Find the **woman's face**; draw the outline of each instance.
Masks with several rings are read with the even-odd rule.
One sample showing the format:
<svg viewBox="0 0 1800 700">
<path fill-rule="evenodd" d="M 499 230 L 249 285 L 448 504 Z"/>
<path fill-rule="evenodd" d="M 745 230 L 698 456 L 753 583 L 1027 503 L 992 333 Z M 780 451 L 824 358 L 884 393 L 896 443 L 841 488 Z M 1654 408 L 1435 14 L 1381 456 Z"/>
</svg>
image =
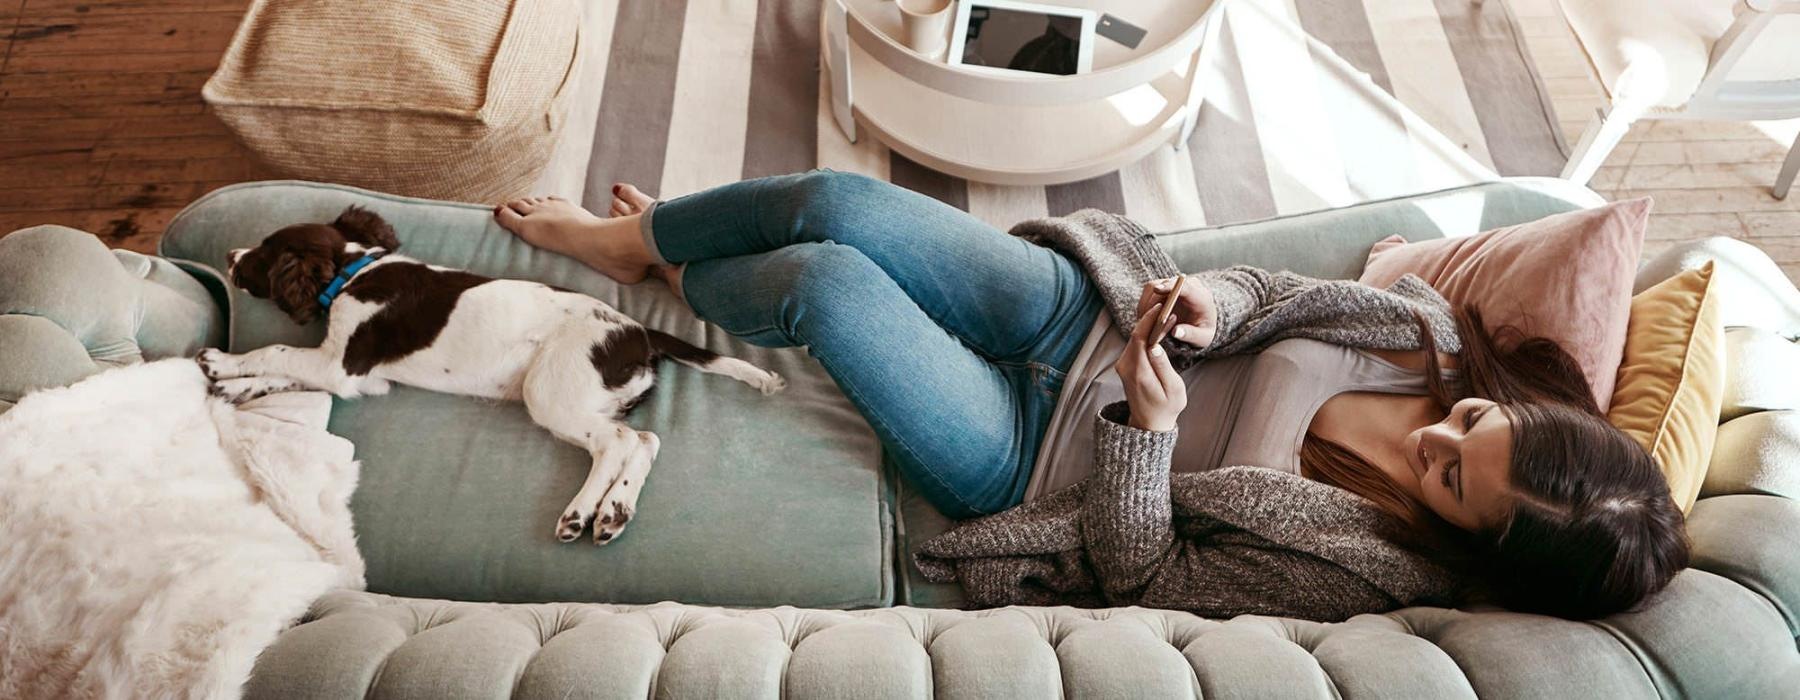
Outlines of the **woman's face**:
<svg viewBox="0 0 1800 700">
<path fill-rule="evenodd" d="M 1510 469 L 1513 423 L 1496 402 L 1470 397 L 1456 403 L 1444 420 L 1413 431 L 1405 438 L 1404 452 L 1412 472 L 1419 480 L 1419 490 L 1422 501 L 1441 518 L 1464 530 L 1474 531 L 1501 520 L 1510 500 Z"/>
</svg>

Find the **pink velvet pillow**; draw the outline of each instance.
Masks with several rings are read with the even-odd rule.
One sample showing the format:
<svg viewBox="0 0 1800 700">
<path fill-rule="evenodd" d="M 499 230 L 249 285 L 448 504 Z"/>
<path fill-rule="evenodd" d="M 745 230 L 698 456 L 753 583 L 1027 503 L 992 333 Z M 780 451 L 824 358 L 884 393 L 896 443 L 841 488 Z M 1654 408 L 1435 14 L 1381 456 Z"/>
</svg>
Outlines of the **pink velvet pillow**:
<svg viewBox="0 0 1800 700">
<path fill-rule="evenodd" d="M 1380 241 L 1372 249 L 1360 282 L 1385 289 L 1407 272 L 1420 276 L 1456 306 L 1471 304 L 1481 311 L 1490 328 L 1511 324 L 1528 335 L 1550 338 L 1573 356 L 1582 367 L 1602 411 L 1608 409 L 1623 351 L 1633 283 L 1652 200 L 1642 198 L 1547 217 L 1533 222 L 1492 230 L 1474 236 L 1410 243 L 1396 235 Z"/>
</svg>

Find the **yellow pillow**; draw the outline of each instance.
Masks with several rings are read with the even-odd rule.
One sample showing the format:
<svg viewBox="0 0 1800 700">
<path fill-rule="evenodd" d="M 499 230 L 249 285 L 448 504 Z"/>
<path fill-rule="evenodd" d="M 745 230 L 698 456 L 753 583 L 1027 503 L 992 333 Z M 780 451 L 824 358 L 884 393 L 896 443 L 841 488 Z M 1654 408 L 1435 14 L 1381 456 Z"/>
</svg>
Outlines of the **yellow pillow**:
<svg viewBox="0 0 1800 700">
<path fill-rule="evenodd" d="M 1674 500 L 1686 511 L 1692 507 L 1703 484 L 1715 441 L 1725 385 L 1724 336 L 1717 298 L 1709 293 L 1714 264 L 1709 262 L 1703 267 L 1676 275 L 1632 297 L 1624 354 L 1607 419 L 1646 447 L 1668 480 Z"/>
</svg>

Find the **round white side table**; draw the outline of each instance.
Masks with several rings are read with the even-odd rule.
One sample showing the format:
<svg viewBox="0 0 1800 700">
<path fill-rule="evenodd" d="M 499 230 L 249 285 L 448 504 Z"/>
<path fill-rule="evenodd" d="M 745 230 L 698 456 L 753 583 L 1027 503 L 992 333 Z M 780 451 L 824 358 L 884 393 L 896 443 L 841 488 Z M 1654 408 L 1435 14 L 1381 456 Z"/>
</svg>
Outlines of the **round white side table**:
<svg viewBox="0 0 1800 700">
<path fill-rule="evenodd" d="M 904 44 L 898 7 L 892 0 L 826 0 L 822 20 L 821 62 L 828 73 L 834 119 L 853 143 L 861 129 L 909 159 L 939 171 L 977 181 L 1013 185 L 1059 184 L 1094 177 L 1133 163 L 1165 143 L 1185 144 L 1201 99 L 1200 76 L 1206 49 L 1216 44 L 1222 0 L 1053 0 L 1054 4 L 1111 13 L 1148 31 L 1135 50 L 1097 35 L 1091 71 L 1066 77 L 970 70 L 915 53 Z"/>
</svg>

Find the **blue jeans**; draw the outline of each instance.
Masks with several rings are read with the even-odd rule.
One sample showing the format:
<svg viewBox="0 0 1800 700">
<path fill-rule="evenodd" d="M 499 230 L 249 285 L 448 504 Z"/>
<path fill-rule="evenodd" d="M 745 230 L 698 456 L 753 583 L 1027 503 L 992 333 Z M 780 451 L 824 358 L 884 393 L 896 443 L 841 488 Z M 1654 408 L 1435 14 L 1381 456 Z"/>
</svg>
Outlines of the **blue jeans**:
<svg viewBox="0 0 1800 700">
<path fill-rule="evenodd" d="M 943 513 L 958 518 L 997 512 L 1020 503 L 1064 378 L 1103 305 L 1096 288 L 1075 262 L 1049 249 L 1024 242 L 936 200 L 878 180 L 828 170 L 739 182 L 656 204 L 640 221 L 647 246 L 663 263 L 686 264 L 681 283 L 688 303 L 698 316 L 751 343 L 768 347 L 806 346 L 877 432 L 890 463 Z"/>
</svg>

